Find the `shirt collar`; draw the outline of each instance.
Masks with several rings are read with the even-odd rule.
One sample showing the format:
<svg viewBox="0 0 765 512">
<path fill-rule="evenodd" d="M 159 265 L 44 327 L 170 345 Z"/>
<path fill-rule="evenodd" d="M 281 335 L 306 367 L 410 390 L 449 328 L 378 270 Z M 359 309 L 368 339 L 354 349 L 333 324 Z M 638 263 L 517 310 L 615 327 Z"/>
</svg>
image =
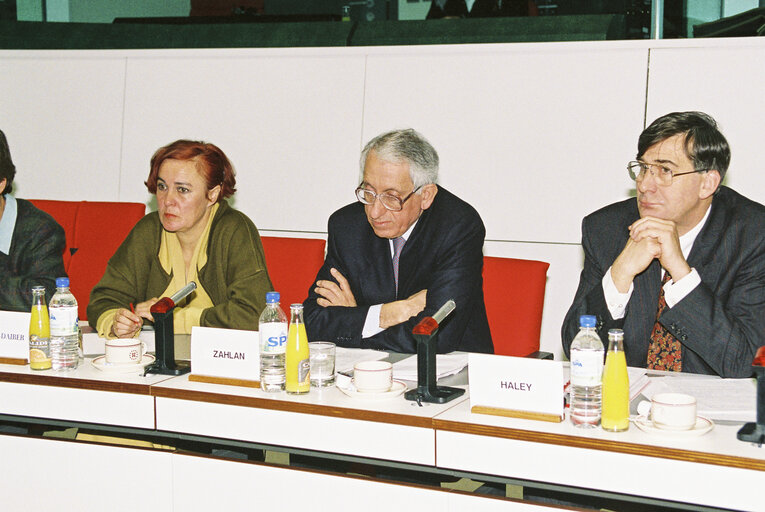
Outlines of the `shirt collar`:
<svg viewBox="0 0 765 512">
<path fill-rule="evenodd" d="M 710 214 L 712 208 L 710 204 L 704 216 L 699 223 L 686 233 L 679 237 L 679 241 L 682 253 L 685 259 L 687 260 L 693 245 L 696 239 L 706 222 Z"/>
<path fill-rule="evenodd" d="M 15 198 L 7 193 L 4 197 L 5 201 L 5 206 L 0 219 L 0 253 L 9 254 L 13 234 L 17 217 L 17 204 Z"/>
<path fill-rule="evenodd" d="M 402 236 L 401 234 L 401 238 L 403 238 L 405 242 L 407 241 L 413 231 L 414 227 L 415 227 L 419 220 L 419 217 Z M 392 256 L 393 255 L 395 250 L 394 251 L 393 239 L 389 239 L 389 244 L 391 252 Z"/>
</svg>

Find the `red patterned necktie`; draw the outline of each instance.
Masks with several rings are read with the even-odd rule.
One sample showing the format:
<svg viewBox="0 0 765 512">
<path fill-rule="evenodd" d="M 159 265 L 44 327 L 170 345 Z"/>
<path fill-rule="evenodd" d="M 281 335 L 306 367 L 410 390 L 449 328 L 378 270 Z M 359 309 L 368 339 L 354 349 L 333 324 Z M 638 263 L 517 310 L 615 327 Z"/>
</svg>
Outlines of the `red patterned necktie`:
<svg viewBox="0 0 765 512">
<path fill-rule="evenodd" d="M 399 264 L 400 255 L 406 240 L 402 237 L 399 237 L 392 240 L 394 249 L 394 252 L 392 260 L 393 266 L 394 277 L 396 289 L 396 295 L 398 291 Z"/>
<path fill-rule="evenodd" d="M 659 321 L 660 316 L 668 307 L 666 303 L 664 292 L 664 286 L 671 278 L 669 272 L 665 272 L 665 275 L 662 281 L 655 324 L 651 333 L 647 357 L 647 368 L 657 370 L 678 371 L 682 371 L 682 345 Z"/>
</svg>

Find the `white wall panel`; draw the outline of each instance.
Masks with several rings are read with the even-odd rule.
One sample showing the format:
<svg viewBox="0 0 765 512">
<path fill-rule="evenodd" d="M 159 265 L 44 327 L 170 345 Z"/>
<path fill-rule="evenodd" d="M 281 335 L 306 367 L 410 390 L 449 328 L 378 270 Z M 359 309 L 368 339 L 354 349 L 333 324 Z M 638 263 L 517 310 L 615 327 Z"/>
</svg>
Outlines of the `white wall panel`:
<svg viewBox="0 0 765 512">
<path fill-rule="evenodd" d="M 647 114 L 648 122 L 668 112 L 683 110 L 701 110 L 713 116 L 718 122 L 731 147 L 732 157 L 726 184 L 752 199 L 765 204 L 765 177 L 762 154 L 763 136 L 763 120 L 765 116 L 765 44 L 747 46 L 714 48 L 664 48 L 651 50 Z"/>
<path fill-rule="evenodd" d="M 259 228 L 325 232 L 328 215 L 337 208 L 352 201 L 356 183 L 364 86 L 362 57 L 310 56 L 271 55 L 254 52 L 248 57 L 189 57 L 184 52 L 177 57 L 131 58 L 128 65 L 124 144 L 121 186 L 126 200 L 146 201 L 150 198 L 143 183 L 148 174 L 150 157 L 156 149 L 179 138 L 202 139 L 216 144 L 229 156 L 238 173 L 235 206 L 249 215 Z"/>
<path fill-rule="evenodd" d="M 76 58 L 70 53 L 60 58 L 38 58 L 34 52 L 17 52 L 22 58 L 0 58 L 0 127 L 6 134 L 17 171 L 14 193 L 17 197 L 32 198 L 115 201 L 119 199 L 119 171 L 125 67 L 124 58 Z"/>
<path fill-rule="evenodd" d="M 579 243 L 581 217 L 603 205 L 628 196 L 631 184 L 626 171 L 626 162 L 631 159 L 643 123 L 647 49 L 597 49 L 590 45 L 548 48 L 542 45 L 492 45 L 486 51 L 452 52 L 420 49 L 410 54 L 369 56 L 364 118 L 364 140 L 391 128 L 412 126 L 425 135 L 439 152 L 441 163 L 441 183 L 476 207 L 487 226 L 487 239 Z"/>
</svg>

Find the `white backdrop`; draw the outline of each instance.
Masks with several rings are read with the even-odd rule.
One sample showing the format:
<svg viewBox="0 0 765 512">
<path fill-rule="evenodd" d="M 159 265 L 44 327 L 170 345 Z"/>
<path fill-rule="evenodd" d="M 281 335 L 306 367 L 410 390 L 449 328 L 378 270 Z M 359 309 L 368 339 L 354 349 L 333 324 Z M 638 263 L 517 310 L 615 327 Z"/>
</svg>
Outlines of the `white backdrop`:
<svg viewBox="0 0 765 512">
<path fill-rule="evenodd" d="M 329 213 L 354 199 L 352 193 L 358 182 L 358 154 L 365 141 L 384 130 L 413 126 L 429 138 L 441 156 L 441 183 L 477 207 L 487 227 L 485 254 L 550 261 L 541 348 L 560 355 L 560 324 L 573 296 L 581 267 L 580 225 L 583 215 L 633 193 L 625 163 L 635 156 L 637 138 L 646 122 L 672 110 L 703 109 L 719 120 L 734 152 L 727 183 L 755 200 L 765 203 L 765 179 L 759 162 L 765 104 L 761 90 L 765 79 L 765 41 L 761 38 L 709 40 L 501 44 L 354 48 L 108 51 L 0 51 L 0 128 L 7 134 L 18 171 L 15 195 L 28 198 L 136 201 L 155 207 L 143 184 L 153 150 L 178 138 L 204 139 L 222 147 L 239 171 L 235 206 L 248 214 L 264 234 L 323 237 Z"/>
</svg>

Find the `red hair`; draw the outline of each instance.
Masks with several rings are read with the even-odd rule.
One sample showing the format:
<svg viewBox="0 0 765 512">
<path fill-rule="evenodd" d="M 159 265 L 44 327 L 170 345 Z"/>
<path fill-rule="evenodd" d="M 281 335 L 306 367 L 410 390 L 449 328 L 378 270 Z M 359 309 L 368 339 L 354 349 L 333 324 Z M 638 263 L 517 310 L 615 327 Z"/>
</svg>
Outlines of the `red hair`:
<svg viewBox="0 0 765 512">
<path fill-rule="evenodd" d="M 208 191 L 218 185 L 222 188 L 218 196 L 218 201 L 231 196 L 236 191 L 235 187 L 236 183 L 234 168 L 222 150 L 213 144 L 200 141 L 194 141 L 181 139 L 158 149 L 151 158 L 150 173 L 145 184 L 150 193 L 156 194 L 159 169 L 164 161 L 170 159 L 195 162 L 197 170 L 206 183 Z"/>
</svg>

